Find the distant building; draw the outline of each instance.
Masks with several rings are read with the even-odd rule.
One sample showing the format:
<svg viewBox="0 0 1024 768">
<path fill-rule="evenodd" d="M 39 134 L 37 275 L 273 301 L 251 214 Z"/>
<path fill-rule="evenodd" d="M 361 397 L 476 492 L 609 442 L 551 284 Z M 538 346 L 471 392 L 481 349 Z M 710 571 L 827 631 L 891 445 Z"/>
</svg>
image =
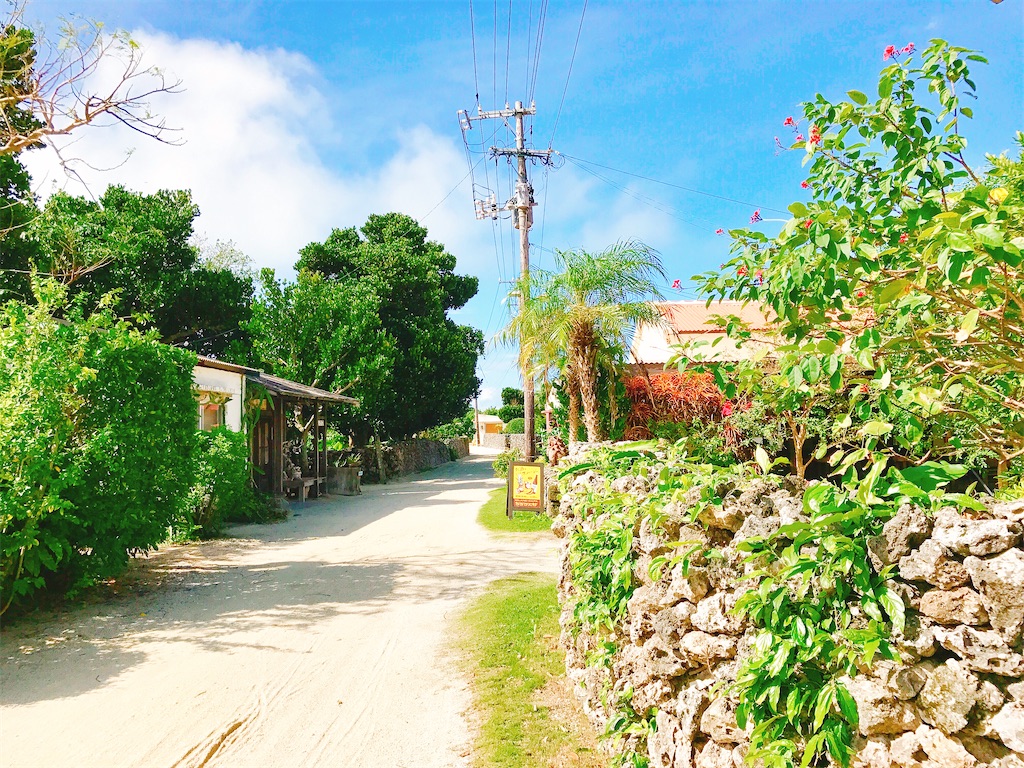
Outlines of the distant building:
<svg viewBox="0 0 1024 768">
<path fill-rule="evenodd" d="M 732 362 L 751 357 L 758 347 L 770 344 L 769 335 L 773 324 L 757 304 L 734 301 L 715 301 L 708 306 L 706 301 L 659 302 L 655 304 L 663 318 L 663 326 L 641 324 L 634 335 L 630 350 L 630 361 L 635 369 L 645 368 L 650 372 L 661 371 L 665 364 L 676 352 L 673 347 L 685 342 L 696 341 L 708 342 L 698 349 L 703 360 L 718 362 Z M 752 340 L 740 347 L 726 335 L 725 328 L 711 320 L 715 316 L 737 316 L 752 333 Z"/>
<path fill-rule="evenodd" d="M 501 435 L 504 428 L 504 422 L 498 416 L 482 413 L 478 413 L 476 416 L 478 426 L 477 430 L 476 445 L 487 445 L 488 441 L 485 435 Z"/>
<path fill-rule="evenodd" d="M 199 356 L 193 371 L 193 385 L 198 401 L 197 428 L 207 431 L 223 426 L 234 431 L 243 431 L 243 404 L 245 400 L 246 380 L 246 373 L 256 373 L 255 370 L 205 357 Z"/>
</svg>

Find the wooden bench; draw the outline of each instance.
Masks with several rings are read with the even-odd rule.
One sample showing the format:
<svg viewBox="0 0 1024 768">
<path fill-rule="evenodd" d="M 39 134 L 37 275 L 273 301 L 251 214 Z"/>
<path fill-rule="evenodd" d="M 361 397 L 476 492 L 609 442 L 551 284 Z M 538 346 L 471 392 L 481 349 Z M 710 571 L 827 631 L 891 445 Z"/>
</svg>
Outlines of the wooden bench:
<svg viewBox="0 0 1024 768">
<path fill-rule="evenodd" d="M 300 497 L 303 504 L 307 499 L 309 489 L 318 482 L 318 478 L 310 477 L 287 479 L 283 481 L 283 489 L 287 492 L 292 490 L 296 491 L 296 495 Z"/>
</svg>

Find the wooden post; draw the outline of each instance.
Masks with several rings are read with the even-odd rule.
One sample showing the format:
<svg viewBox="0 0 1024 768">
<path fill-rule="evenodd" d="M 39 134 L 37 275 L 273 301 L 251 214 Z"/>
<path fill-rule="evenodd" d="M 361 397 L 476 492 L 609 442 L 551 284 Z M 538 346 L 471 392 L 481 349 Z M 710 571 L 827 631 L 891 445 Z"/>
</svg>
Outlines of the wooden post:
<svg viewBox="0 0 1024 768">
<path fill-rule="evenodd" d="M 373 429 L 374 439 L 374 443 L 380 483 L 385 484 L 387 480 L 385 472 L 381 444 L 378 427 L 375 422 Z"/>
<path fill-rule="evenodd" d="M 283 455 L 285 435 L 285 402 L 283 397 L 279 396 L 274 404 L 271 432 L 271 468 L 272 476 L 270 485 L 272 492 L 276 495 L 284 495 L 283 478 L 283 470 L 284 466 Z"/>
</svg>

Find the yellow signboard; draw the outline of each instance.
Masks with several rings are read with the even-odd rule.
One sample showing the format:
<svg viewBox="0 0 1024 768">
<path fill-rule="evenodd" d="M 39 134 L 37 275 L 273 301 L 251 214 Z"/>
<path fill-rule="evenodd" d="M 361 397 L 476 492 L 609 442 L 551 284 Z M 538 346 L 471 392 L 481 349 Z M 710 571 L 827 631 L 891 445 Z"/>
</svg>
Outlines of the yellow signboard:
<svg viewBox="0 0 1024 768">
<path fill-rule="evenodd" d="M 543 511 L 545 496 L 544 469 L 545 465 L 541 462 L 512 462 L 509 467 L 508 480 L 507 516 L 511 519 L 515 511 L 533 511 L 539 513 Z"/>
</svg>

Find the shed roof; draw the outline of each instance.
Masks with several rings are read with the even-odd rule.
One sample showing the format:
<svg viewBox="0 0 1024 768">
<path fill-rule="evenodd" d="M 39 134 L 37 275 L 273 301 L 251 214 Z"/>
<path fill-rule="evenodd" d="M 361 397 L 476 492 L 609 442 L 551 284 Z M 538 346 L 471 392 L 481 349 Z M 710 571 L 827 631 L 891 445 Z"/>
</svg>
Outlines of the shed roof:
<svg viewBox="0 0 1024 768">
<path fill-rule="evenodd" d="M 298 399 L 328 402 L 343 403 L 358 406 L 359 400 L 354 398 L 334 393 L 311 386 L 302 384 L 259 371 L 251 369 L 246 369 L 247 380 L 263 387 L 272 394 Z"/>
<path fill-rule="evenodd" d="M 674 346 L 687 341 L 709 342 L 722 338 L 714 347 L 708 347 L 701 352 L 704 359 L 711 361 L 736 361 L 750 357 L 760 341 L 757 332 L 771 330 L 772 324 L 761 307 L 755 304 L 736 301 L 713 301 L 709 306 L 705 300 L 692 301 L 660 302 L 654 303 L 666 322 L 662 325 L 639 324 L 631 342 L 631 357 L 639 365 L 663 365 L 672 355 Z M 712 316 L 727 317 L 731 315 L 739 317 L 754 334 L 754 341 L 739 347 L 734 340 L 725 338 L 726 332 L 724 327 L 711 321 Z"/>
<path fill-rule="evenodd" d="M 705 300 L 694 301 L 660 302 L 655 305 L 675 332 L 681 334 L 704 333 L 724 333 L 723 327 L 710 321 L 711 316 L 726 317 L 732 315 L 739 317 L 751 330 L 765 330 L 771 327 L 771 323 L 760 307 L 754 303 L 726 300 L 714 301 L 709 305 Z"/>
<path fill-rule="evenodd" d="M 252 373 L 260 373 L 257 369 L 225 362 L 201 355 L 197 355 L 197 359 L 196 366 L 243 374 Z"/>
</svg>

